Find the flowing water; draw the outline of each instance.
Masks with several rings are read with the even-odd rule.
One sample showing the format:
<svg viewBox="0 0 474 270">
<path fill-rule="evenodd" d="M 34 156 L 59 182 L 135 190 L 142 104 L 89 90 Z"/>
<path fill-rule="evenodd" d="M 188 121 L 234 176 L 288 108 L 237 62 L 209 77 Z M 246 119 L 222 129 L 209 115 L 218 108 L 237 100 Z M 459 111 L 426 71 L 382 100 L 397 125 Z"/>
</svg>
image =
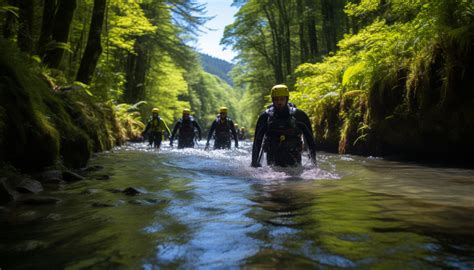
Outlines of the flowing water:
<svg viewBox="0 0 474 270">
<path fill-rule="evenodd" d="M 36 206 L 18 204 L 7 205 L 0 214 L 0 269 L 145 269 L 178 268 L 182 269 L 291 268 L 334 269 L 345 268 L 370 269 L 474 269 L 474 170 L 433 167 L 410 163 L 395 162 L 381 159 L 318 153 L 318 168 L 312 168 L 305 157 L 303 169 L 249 168 L 251 143 L 243 143 L 241 149 L 206 151 L 198 149 L 180 150 L 163 147 L 159 152 L 147 148 L 145 144 L 136 144 L 98 155 L 90 164 L 104 166 L 101 171 L 90 174 L 85 180 L 47 191 L 42 194 L 62 199 L 61 204 Z M 119 191 L 132 186 L 144 194 L 129 196 Z M 105 174 L 111 177 L 107 180 L 96 180 Z"/>
</svg>

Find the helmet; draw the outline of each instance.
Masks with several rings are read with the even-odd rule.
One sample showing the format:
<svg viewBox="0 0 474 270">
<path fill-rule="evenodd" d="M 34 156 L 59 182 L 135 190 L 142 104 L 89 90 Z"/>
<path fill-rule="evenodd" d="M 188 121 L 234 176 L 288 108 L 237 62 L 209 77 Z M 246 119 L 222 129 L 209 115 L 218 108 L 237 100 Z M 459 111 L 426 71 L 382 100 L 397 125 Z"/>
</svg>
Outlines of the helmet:
<svg viewBox="0 0 474 270">
<path fill-rule="evenodd" d="M 183 108 L 183 114 L 190 114 L 191 113 L 190 109 L 185 108 L 184 110 Z"/>
<path fill-rule="evenodd" d="M 220 107 L 219 112 L 222 113 L 227 113 L 228 112 L 228 108 L 226 107 Z"/>
<path fill-rule="evenodd" d="M 152 111 L 152 113 L 158 113 L 161 111 L 157 108 L 153 108 Z"/>
<path fill-rule="evenodd" d="M 272 87 L 271 92 L 271 97 L 289 97 L 289 91 L 287 86 L 283 84 L 279 84 Z"/>
<path fill-rule="evenodd" d="M 236 122 L 234 125 L 237 129 L 238 125 Z"/>
</svg>

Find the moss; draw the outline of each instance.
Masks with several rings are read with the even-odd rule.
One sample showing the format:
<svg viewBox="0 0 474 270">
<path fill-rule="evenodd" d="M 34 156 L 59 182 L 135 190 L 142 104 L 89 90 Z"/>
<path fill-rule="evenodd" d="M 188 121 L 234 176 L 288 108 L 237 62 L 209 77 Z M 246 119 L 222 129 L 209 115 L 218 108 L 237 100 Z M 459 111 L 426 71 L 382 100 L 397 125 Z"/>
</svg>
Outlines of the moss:
<svg viewBox="0 0 474 270">
<path fill-rule="evenodd" d="M 26 171 L 38 170 L 45 167 L 54 166 L 61 160 L 66 166 L 76 168 L 85 166 L 93 151 L 101 151 L 110 149 L 118 143 L 122 143 L 122 138 L 119 134 L 120 127 L 111 106 L 101 104 L 79 90 L 55 92 L 42 77 L 35 63 L 18 51 L 13 44 L 0 40 L 2 50 L 0 57 L 0 162 L 7 162 L 20 169 Z"/>
</svg>

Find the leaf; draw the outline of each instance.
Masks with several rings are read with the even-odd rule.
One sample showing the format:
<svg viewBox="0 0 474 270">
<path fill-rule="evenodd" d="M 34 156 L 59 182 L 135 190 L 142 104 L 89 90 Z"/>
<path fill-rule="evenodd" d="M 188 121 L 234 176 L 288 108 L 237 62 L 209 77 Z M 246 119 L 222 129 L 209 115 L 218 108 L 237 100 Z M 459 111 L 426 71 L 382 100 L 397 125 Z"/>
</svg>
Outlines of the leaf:
<svg viewBox="0 0 474 270">
<path fill-rule="evenodd" d="M 41 58 L 37 55 L 34 55 L 30 57 L 36 62 L 40 64 L 42 63 L 42 62 Z"/>
</svg>

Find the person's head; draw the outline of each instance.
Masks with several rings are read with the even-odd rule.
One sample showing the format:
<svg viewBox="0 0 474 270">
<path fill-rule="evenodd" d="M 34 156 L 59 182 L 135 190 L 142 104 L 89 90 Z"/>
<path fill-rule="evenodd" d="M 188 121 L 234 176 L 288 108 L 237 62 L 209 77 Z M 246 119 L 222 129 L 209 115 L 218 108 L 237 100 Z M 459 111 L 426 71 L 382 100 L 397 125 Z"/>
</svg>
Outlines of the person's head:
<svg viewBox="0 0 474 270">
<path fill-rule="evenodd" d="M 188 119 L 190 117 L 190 113 L 191 113 L 190 109 L 186 109 L 188 108 L 184 109 L 183 108 L 183 113 L 182 115 L 183 119 Z"/>
<path fill-rule="evenodd" d="M 238 129 L 238 124 L 236 123 L 235 122 L 234 126 L 237 131 Z"/>
<path fill-rule="evenodd" d="M 272 87 L 271 91 L 271 95 L 272 101 L 276 110 L 281 110 L 287 105 L 289 98 L 289 91 L 287 86 L 283 84 L 279 84 Z"/>
<path fill-rule="evenodd" d="M 227 115 L 228 110 L 227 107 L 220 107 L 219 112 L 219 113 L 221 117 L 221 118 L 225 118 Z"/>
<path fill-rule="evenodd" d="M 159 109 L 157 108 L 153 108 L 152 110 L 152 114 L 155 118 L 156 117 L 159 115 Z"/>
<path fill-rule="evenodd" d="M 244 126 L 243 128 L 242 126 L 241 131 L 244 132 L 245 130 Z"/>
</svg>

